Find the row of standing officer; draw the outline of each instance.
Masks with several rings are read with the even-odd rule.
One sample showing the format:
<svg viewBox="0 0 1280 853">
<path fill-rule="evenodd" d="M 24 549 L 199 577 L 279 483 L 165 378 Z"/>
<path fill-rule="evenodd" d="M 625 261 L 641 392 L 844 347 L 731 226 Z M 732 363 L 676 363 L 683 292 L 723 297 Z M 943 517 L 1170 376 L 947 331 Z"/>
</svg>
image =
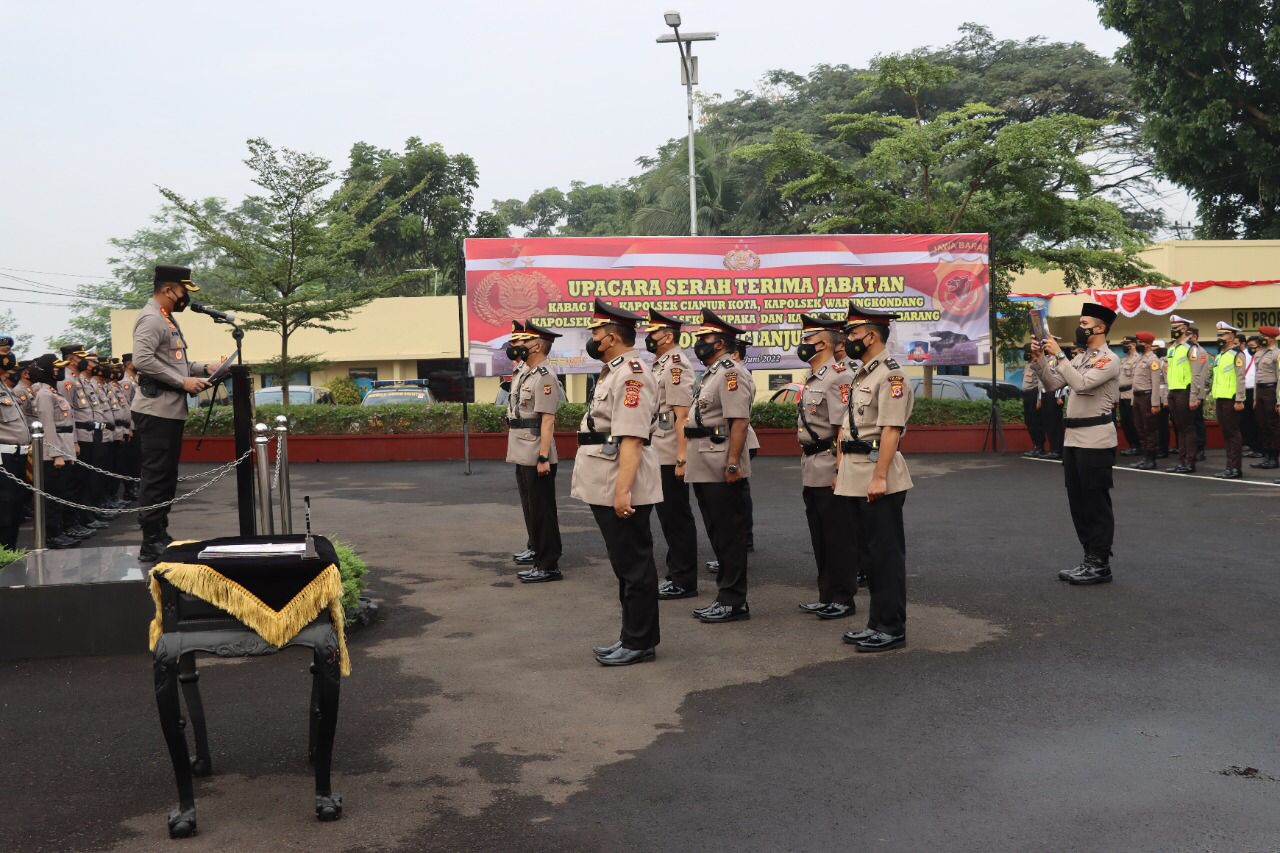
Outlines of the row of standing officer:
<svg viewBox="0 0 1280 853">
<path fill-rule="evenodd" d="M 711 624 L 749 619 L 747 553 L 750 412 L 755 393 L 750 373 L 733 356 L 744 332 L 705 309 L 693 352 L 705 370 L 700 378 L 678 350 L 681 321 L 650 310 L 646 346 L 655 357 L 651 365 L 634 346 L 643 317 L 596 300 L 587 353 L 605 362 L 579 429 L 572 495 L 591 505 L 619 583 L 624 626 L 617 641 L 592 650 L 600 664 L 615 666 L 653 660 L 659 637 L 657 601 L 697 596 L 696 533 L 688 493 L 693 486 L 719 568 L 715 601 L 692 612 L 699 621 Z M 798 407 L 798 436 L 804 449 L 805 506 L 818 563 L 819 601 L 800 607 L 825 619 L 852 615 L 857 575 L 867 573 L 873 602 L 867 628 L 844 636 L 861 651 L 881 651 L 905 644 L 905 539 L 901 512 L 911 480 L 898 446 L 911 412 L 912 396 L 901 366 L 884 352 L 894 315 L 863 312 L 852 305 L 845 321 L 805 316 L 802 353 L 812 368 Z M 525 583 L 560 580 L 558 527 L 555 521 L 552 427 L 561 389 L 543 362 L 557 334 L 528 322 L 514 324 L 507 355 L 519 362 L 510 385 L 508 460 L 515 464 L 534 567 L 518 573 Z M 648 519 L 655 505 L 667 543 L 667 576 L 659 585 Z M 835 397 L 818 399 L 816 388 L 838 378 Z M 539 551 L 555 546 L 544 560 Z"/>
<path fill-rule="evenodd" d="M 45 545 L 55 549 L 73 547 L 109 525 L 102 511 L 124 508 L 137 496 L 131 483 L 121 489 L 121 480 L 76 464 L 78 460 L 118 475 L 137 476 L 138 461 L 129 406 L 137 387 L 129 353 L 121 359 L 104 359 L 76 344 L 63 346 L 61 358 L 51 352 L 31 360 L 18 361 L 12 352 L 12 338 L 0 335 L 0 443 L 5 469 L 22 480 L 30 481 L 31 422 L 39 420 L 45 432 L 42 447 L 44 489 L 49 495 L 91 508 L 80 510 L 49 499 L 45 504 Z M 30 504 L 30 491 L 5 476 L 0 483 L 0 546 L 15 547 L 19 528 Z"/>
</svg>

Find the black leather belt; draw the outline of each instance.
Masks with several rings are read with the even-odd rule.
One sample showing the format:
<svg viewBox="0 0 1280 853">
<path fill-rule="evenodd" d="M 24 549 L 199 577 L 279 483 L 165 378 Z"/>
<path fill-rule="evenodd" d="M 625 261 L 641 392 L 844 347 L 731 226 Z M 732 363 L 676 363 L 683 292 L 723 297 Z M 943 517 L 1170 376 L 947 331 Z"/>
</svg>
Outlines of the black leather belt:
<svg viewBox="0 0 1280 853">
<path fill-rule="evenodd" d="M 1121 391 L 1126 391 L 1132 389 L 1133 385 L 1128 385 L 1130 386 L 1120 386 L 1119 389 Z"/>
<path fill-rule="evenodd" d="M 846 440 L 841 442 L 841 449 L 843 453 L 850 453 L 868 455 L 875 451 L 878 451 L 879 445 L 879 440 L 868 441 L 860 440 Z"/>
<path fill-rule="evenodd" d="M 692 427 L 686 426 L 684 429 L 685 438 L 705 438 L 711 436 L 711 430 L 700 427 Z"/>
<path fill-rule="evenodd" d="M 1273 388 L 1277 387 L 1277 383 L 1271 382 L 1273 383 L 1256 383 L 1256 387 L 1261 388 Z"/>
<path fill-rule="evenodd" d="M 1144 395 L 1151 395 L 1153 392 L 1150 390 L 1136 389 L 1133 394 L 1137 395 L 1141 394 Z"/>
<path fill-rule="evenodd" d="M 95 422 L 75 422 L 75 428 L 79 429 L 92 431 L 97 428 Z"/>
<path fill-rule="evenodd" d="M 801 444 L 802 453 L 806 456 L 810 456 L 830 450 L 834 444 L 834 439 L 830 438 L 826 438 L 809 444 Z"/>
<path fill-rule="evenodd" d="M 55 431 L 58 433 L 71 433 L 74 431 L 74 427 L 70 425 L 60 425 L 55 427 Z"/>
<path fill-rule="evenodd" d="M 588 432 L 577 432 L 577 444 L 581 446 L 611 444 L 618 445 L 625 436 L 616 437 L 606 432 Z M 650 440 L 647 438 L 643 439 L 643 446 L 650 446 Z"/>
<path fill-rule="evenodd" d="M 508 424 L 510 429 L 536 428 L 540 428 L 541 424 L 541 417 L 535 418 L 513 419 L 508 419 Z"/>
<path fill-rule="evenodd" d="M 720 425 L 712 428 L 693 426 L 685 426 L 684 431 L 686 438 L 709 438 L 713 444 L 722 444 L 727 441 L 729 432 L 728 427 L 724 425 Z"/>
<path fill-rule="evenodd" d="M 1081 418 L 1075 418 L 1067 417 L 1063 418 L 1063 423 L 1066 428 L 1078 428 L 1110 424 L 1114 424 L 1114 417 L 1112 413 L 1107 414 Z"/>
</svg>

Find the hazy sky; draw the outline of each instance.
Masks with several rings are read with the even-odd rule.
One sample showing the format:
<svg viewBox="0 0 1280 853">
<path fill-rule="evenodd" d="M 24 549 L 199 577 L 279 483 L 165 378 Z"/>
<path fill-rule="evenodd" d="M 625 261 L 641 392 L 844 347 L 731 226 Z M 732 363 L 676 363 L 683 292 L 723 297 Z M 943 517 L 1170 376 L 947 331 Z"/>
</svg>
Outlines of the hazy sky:
<svg viewBox="0 0 1280 853">
<path fill-rule="evenodd" d="M 0 165 L 4 195 L 0 216 L 0 269 L 63 290 L 81 279 L 55 274 L 106 275 L 109 239 L 142 228 L 159 205 L 158 184 L 188 195 L 240 199 L 249 189 L 243 141 L 252 136 L 330 157 L 340 169 L 355 140 L 396 149 L 412 134 L 475 157 L 480 173 L 479 205 L 571 181 L 608 182 L 632 175 L 636 158 L 684 132 L 684 97 L 676 48 L 653 41 L 666 30 L 661 13 L 673 6 L 682 12 L 685 30 L 718 30 L 720 40 L 698 47 L 702 91 L 730 96 L 775 67 L 803 72 L 820 63 L 864 65 L 874 54 L 949 43 L 965 20 L 989 25 L 997 37 L 1080 41 L 1108 56 L 1123 40 L 1100 24 L 1093 0 L 991 0 L 978 4 L 909 0 L 889 4 L 830 0 L 671 0 L 670 4 L 628 0 L 463 3 L 302 0 L 222 0 L 202 3 L 3 0 L 0 51 L 5 107 L 0 124 Z M 62 329 L 69 314 L 62 296 L 0 290 L 0 299 L 40 341 Z M 0 278 L 0 285 L 37 288 Z"/>
</svg>

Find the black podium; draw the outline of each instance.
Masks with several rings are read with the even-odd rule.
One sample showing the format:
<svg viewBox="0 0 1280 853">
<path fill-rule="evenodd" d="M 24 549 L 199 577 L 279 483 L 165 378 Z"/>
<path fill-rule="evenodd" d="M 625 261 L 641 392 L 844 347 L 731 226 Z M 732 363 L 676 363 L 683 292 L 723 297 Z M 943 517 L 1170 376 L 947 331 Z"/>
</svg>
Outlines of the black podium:
<svg viewBox="0 0 1280 853">
<path fill-rule="evenodd" d="M 211 775 L 213 768 L 195 658 L 197 652 L 230 658 L 270 655 L 290 646 L 303 646 L 313 650 L 308 757 L 315 767 L 315 813 L 321 821 L 338 820 L 342 813 L 342 796 L 332 793 L 330 775 L 342 675 L 348 672 L 337 557 L 332 545 L 324 537 L 313 537 L 315 556 L 199 557 L 207 546 L 304 542 L 302 534 L 271 537 L 241 537 L 172 544 L 153 568 L 149 583 L 157 611 L 151 629 L 156 697 L 162 730 L 175 772 L 179 798 L 178 808 L 167 817 L 171 838 L 192 836 L 197 830 L 193 777 Z M 185 731 L 187 719 L 194 735 L 195 757 L 191 758 Z M 186 703 L 187 718 L 183 719 L 178 686 Z"/>
</svg>

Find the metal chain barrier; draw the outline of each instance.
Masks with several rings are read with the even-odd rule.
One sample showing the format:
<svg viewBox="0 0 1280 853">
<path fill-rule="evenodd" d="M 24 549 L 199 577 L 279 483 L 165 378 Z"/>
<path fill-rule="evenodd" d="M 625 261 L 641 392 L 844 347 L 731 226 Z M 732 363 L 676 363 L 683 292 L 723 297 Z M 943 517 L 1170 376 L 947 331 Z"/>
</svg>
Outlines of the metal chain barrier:
<svg viewBox="0 0 1280 853">
<path fill-rule="evenodd" d="M 46 492 L 39 491 L 32 485 L 0 466 L 0 473 L 25 489 L 41 496 L 45 499 L 76 509 L 100 515 L 117 516 L 167 507 L 194 496 L 207 489 L 224 477 L 253 454 L 252 447 L 239 457 L 207 473 L 217 472 L 209 481 L 188 492 L 178 496 L 171 500 L 147 506 L 134 507 L 119 509 L 109 509 L 81 504 L 52 495 Z"/>
<path fill-rule="evenodd" d="M 275 461 L 272 478 L 272 491 L 276 492 L 279 487 L 281 468 L 284 455 L 281 451 L 281 443 L 280 436 L 278 433 L 275 438 L 277 459 Z"/>
<path fill-rule="evenodd" d="M 122 481 L 137 483 L 141 482 L 140 478 L 121 474 L 105 470 L 83 461 L 78 458 L 71 460 L 73 464 L 85 468 L 96 473 Z M 217 474 L 222 471 L 222 466 L 210 470 L 186 475 L 181 475 L 176 479 L 180 482 L 199 479 Z M 277 459 L 276 475 L 278 479 L 279 467 L 279 460 Z"/>
</svg>

